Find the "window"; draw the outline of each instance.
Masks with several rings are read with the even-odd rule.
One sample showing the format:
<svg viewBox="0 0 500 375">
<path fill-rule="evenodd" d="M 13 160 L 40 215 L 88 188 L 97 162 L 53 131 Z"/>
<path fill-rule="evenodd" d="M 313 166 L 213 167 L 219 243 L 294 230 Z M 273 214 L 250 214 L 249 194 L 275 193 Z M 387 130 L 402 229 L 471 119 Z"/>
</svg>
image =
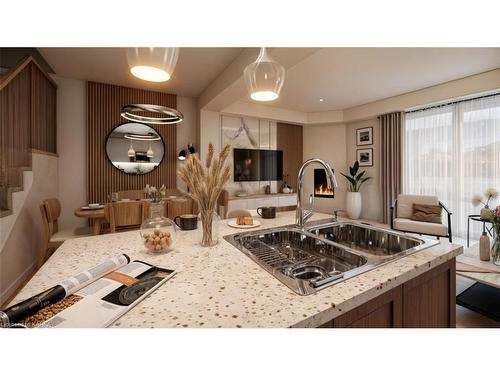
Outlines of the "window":
<svg viewBox="0 0 500 375">
<path fill-rule="evenodd" d="M 472 206 L 471 199 L 474 194 L 483 194 L 486 189 L 492 187 L 500 190 L 500 94 L 407 113 L 405 122 L 404 141 L 404 152 L 403 191 L 409 194 L 436 195 L 453 212 L 452 223 L 454 234 L 465 238 L 467 229 L 467 214 L 478 214 L 480 209 Z M 471 226 L 471 235 L 478 236 L 482 227 L 476 224 Z M 498 201 L 492 205 L 499 205 Z"/>
</svg>

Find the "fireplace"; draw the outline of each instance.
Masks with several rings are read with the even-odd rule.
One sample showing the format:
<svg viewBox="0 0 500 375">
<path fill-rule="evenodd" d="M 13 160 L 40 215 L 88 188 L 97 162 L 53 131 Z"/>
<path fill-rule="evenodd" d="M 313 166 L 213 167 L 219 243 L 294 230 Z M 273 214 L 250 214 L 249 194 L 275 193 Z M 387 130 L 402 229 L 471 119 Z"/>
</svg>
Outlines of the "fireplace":
<svg viewBox="0 0 500 375">
<path fill-rule="evenodd" d="M 328 183 L 326 172 L 323 168 L 319 169 L 314 169 L 314 197 L 329 198 L 334 198 L 334 191 L 333 187 L 329 188 Z"/>
</svg>

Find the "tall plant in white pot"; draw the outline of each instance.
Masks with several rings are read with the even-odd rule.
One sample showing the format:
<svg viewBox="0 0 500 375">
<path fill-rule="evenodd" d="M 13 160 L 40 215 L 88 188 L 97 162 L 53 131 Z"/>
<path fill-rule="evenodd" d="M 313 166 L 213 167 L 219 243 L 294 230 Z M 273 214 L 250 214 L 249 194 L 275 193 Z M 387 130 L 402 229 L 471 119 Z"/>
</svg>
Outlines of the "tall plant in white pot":
<svg viewBox="0 0 500 375">
<path fill-rule="evenodd" d="M 360 190 L 361 186 L 367 181 L 371 179 L 371 177 L 364 177 L 365 171 L 363 171 L 358 174 L 359 168 L 359 163 L 357 160 L 352 167 L 349 167 L 349 172 L 350 176 L 341 173 L 348 181 L 348 191 L 346 201 L 346 210 L 349 218 L 353 219 L 357 219 L 360 217 L 362 206 L 362 202 Z"/>
</svg>

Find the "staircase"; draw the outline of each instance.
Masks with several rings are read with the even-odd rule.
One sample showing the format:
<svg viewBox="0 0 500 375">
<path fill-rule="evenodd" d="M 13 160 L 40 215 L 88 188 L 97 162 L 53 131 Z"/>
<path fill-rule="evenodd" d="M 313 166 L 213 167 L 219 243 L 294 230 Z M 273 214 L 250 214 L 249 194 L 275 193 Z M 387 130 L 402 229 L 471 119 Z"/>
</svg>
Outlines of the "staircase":
<svg viewBox="0 0 500 375">
<path fill-rule="evenodd" d="M 24 178 L 26 171 L 31 171 L 31 167 L 25 166 L 27 167 L 21 167 L 9 168 L 9 174 L 15 177 L 12 179 L 6 179 L 9 181 L 15 181 L 9 184 L 10 186 L 0 186 L 0 218 L 2 218 L 12 214 L 14 209 L 12 195 L 14 193 L 23 191 L 25 185 Z"/>
<path fill-rule="evenodd" d="M 55 113 L 56 92 L 57 86 L 53 80 L 31 56 L 27 56 L 16 65 L 6 72 L 0 69 L 0 219 L 13 214 L 14 207 L 12 194 L 23 191 L 25 183 L 24 177 L 25 171 L 31 171 L 32 156 L 31 152 L 33 148 L 46 152 L 55 153 L 56 138 Z"/>
</svg>

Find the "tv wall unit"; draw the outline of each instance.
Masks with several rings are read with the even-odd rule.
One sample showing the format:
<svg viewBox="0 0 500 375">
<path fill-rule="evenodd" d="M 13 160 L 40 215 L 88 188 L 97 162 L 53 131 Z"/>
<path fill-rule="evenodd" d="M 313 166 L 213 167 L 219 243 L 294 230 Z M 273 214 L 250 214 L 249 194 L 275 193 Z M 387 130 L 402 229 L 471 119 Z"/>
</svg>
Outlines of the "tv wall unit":
<svg viewBox="0 0 500 375">
<path fill-rule="evenodd" d="M 241 209 L 254 210 L 258 208 L 258 207 L 269 206 L 281 207 L 296 206 L 297 202 L 297 195 L 294 193 L 289 194 L 281 193 L 277 193 L 275 194 L 260 194 L 250 195 L 242 197 L 235 196 L 229 197 L 228 206 L 229 211 L 237 209 Z"/>
</svg>

